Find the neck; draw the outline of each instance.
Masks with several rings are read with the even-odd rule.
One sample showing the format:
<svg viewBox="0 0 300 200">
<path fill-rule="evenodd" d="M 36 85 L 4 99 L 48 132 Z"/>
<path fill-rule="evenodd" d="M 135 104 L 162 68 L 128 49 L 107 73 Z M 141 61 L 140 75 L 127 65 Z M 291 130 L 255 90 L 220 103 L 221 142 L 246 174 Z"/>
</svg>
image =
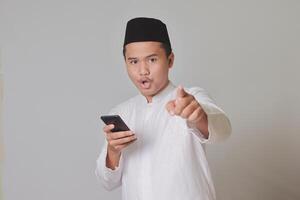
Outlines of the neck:
<svg viewBox="0 0 300 200">
<path fill-rule="evenodd" d="M 155 95 L 151 96 L 147 96 L 146 98 L 148 103 L 152 103 L 153 96 L 157 95 L 159 93 L 165 89 L 168 85 L 169 83 L 169 78 L 166 83 L 164 85 Z"/>
</svg>

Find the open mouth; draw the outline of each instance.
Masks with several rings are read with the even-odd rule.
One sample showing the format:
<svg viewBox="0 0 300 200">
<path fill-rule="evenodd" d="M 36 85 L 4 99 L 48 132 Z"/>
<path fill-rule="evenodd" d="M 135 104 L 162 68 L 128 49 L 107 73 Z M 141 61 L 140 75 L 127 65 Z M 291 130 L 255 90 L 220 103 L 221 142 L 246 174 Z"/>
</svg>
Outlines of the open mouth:
<svg viewBox="0 0 300 200">
<path fill-rule="evenodd" d="M 141 79 L 140 84 L 143 89 L 149 89 L 151 85 L 151 84 L 150 80 L 148 80 L 144 79 L 146 80 L 142 80 Z"/>
</svg>

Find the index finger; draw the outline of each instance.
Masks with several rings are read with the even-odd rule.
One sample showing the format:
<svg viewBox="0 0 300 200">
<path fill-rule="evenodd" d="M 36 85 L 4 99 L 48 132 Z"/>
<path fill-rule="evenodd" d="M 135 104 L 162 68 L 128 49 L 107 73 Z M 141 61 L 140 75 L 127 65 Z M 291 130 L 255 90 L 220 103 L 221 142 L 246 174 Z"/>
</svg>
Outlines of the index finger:
<svg viewBox="0 0 300 200">
<path fill-rule="evenodd" d="M 180 84 L 177 89 L 176 97 L 184 97 L 188 95 L 188 94 Z"/>
<path fill-rule="evenodd" d="M 111 139 L 113 140 L 122 138 L 135 135 L 132 131 L 120 131 L 118 132 L 111 132 L 107 133 L 107 139 Z"/>
</svg>

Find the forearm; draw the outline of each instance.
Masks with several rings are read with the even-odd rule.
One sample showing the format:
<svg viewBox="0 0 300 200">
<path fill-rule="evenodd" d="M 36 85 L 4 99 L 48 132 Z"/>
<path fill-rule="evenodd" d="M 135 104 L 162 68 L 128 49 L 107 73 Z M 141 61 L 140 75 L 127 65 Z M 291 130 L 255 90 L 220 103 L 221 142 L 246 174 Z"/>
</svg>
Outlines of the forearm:
<svg viewBox="0 0 300 200">
<path fill-rule="evenodd" d="M 108 149 L 106 143 L 103 147 L 102 151 L 97 160 L 97 166 L 95 170 L 95 173 L 97 178 L 102 184 L 106 190 L 110 191 L 120 186 L 121 185 L 122 167 L 122 154 L 119 159 L 117 155 L 108 151 Z M 116 168 L 117 164 L 118 165 L 120 166 Z"/>
<path fill-rule="evenodd" d="M 202 136 L 209 140 L 205 142 L 214 143 L 222 141 L 229 137 L 231 133 L 231 125 L 229 119 L 221 108 L 219 108 L 209 96 L 206 91 L 201 88 L 194 88 L 190 90 L 190 93 L 193 94 L 196 99 L 201 106 L 206 115 L 205 119 L 202 123 L 196 124 L 197 130 L 201 131 Z"/>
</svg>

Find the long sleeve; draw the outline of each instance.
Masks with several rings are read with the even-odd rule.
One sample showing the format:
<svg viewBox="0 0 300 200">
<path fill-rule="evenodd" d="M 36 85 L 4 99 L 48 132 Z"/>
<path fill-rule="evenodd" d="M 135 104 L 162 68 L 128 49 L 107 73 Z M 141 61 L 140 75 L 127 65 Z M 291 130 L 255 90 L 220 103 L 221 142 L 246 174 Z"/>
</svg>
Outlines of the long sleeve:
<svg viewBox="0 0 300 200">
<path fill-rule="evenodd" d="M 193 127 L 190 127 L 188 123 L 186 123 L 188 129 L 199 138 L 202 143 L 213 143 L 222 141 L 229 137 L 232 131 L 231 124 L 228 117 L 226 115 L 224 111 L 216 105 L 215 104 L 204 89 L 198 87 L 194 87 L 189 89 L 188 88 L 189 93 L 193 95 L 201 106 L 207 115 L 208 121 L 208 127 L 209 135 L 208 139 L 205 139 L 200 131 Z"/>
<path fill-rule="evenodd" d="M 102 184 L 105 189 L 110 191 L 120 186 L 122 181 L 123 161 L 123 154 L 121 153 L 119 164 L 114 170 L 111 169 L 106 166 L 107 149 L 108 143 L 106 139 L 105 138 L 104 146 L 103 144 L 102 150 L 96 162 L 96 168 L 95 173 L 97 178 Z M 109 114 L 116 114 L 116 113 L 114 109 L 109 112 Z"/>
<path fill-rule="evenodd" d="M 105 145 L 104 143 L 103 148 L 96 162 L 96 168 L 95 173 L 97 178 L 102 184 L 105 189 L 110 191 L 120 186 L 121 184 L 122 175 L 123 165 L 123 157 L 122 153 L 120 158 L 119 165 L 113 170 L 107 167 L 106 167 L 107 147 L 107 142 L 105 139 Z"/>
</svg>

